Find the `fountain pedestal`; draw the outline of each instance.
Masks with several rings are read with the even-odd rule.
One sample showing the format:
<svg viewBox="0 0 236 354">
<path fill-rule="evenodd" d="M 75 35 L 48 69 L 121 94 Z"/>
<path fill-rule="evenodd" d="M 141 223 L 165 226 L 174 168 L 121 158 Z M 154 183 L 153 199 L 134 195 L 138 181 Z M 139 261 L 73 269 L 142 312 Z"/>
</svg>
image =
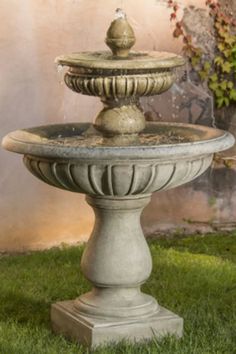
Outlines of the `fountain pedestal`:
<svg viewBox="0 0 236 354">
<path fill-rule="evenodd" d="M 183 325 L 183 320 L 171 312 L 159 306 L 154 298 L 141 292 L 140 287 L 150 275 L 152 267 L 152 261 L 149 249 L 143 234 L 140 223 L 140 214 L 151 198 L 147 194 L 133 197 L 117 198 L 87 197 L 88 203 L 93 207 L 96 219 L 93 231 L 83 255 L 81 265 L 84 276 L 92 283 L 94 287 L 91 292 L 83 295 L 73 301 L 60 302 L 52 305 L 51 314 L 52 325 L 55 332 L 61 333 L 84 344 L 94 346 L 101 344 L 107 341 L 118 341 L 126 338 L 132 341 L 151 339 L 153 335 L 160 336 L 166 334 L 182 335 Z"/>
<path fill-rule="evenodd" d="M 75 311 L 74 305 L 74 301 L 63 301 L 52 305 L 51 311 L 52 327 L 55 333 L 61 334 L 69 339 L 73 339 L 79 343 L 87 346 L 94 347 L 110 343 L 114 343 L 125 340 L 135 343 L 139 341 L 150 340 L 154 337 L 158 338 L 167 335 L 174 335 L 177 337 L 181 337 L 183 332 L 183 319 L 172 312 L 162 307 L 159 307 L 159 312 L 146 318 L 135 319 L 129 318 L 124 319 L 87 317 L 82 315 Z"/>
</svg>

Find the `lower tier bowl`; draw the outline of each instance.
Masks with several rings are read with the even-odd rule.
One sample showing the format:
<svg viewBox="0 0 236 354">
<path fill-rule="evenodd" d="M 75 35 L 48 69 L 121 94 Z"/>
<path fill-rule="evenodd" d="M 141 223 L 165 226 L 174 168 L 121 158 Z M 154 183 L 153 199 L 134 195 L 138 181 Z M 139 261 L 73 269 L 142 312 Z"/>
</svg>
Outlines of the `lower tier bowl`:
<svg viewBox="0 0 236 354">
<path fill-rule="evenodd" d="M 24 155 L 24 162 L 30 172 L 43 181 L 53 186 L 75 192 L 99 196 L 124 197 L 133 195 L 150 194 L 156 191 L 166 190 L 188 182 L 199 176 L 210 166 L 214 153 L 228 149 L 234 144 L 234 138 L 230 133 L 204 126 L 175 123 L 149 123 L 141 135 L 131 140 L 125 138 L 119 141 L 101 136 L 90 123 L 74 123 L 43 126 L 16 131 L 7 135 L 3 141 L 3 147 L 7 149 Z"/>
</svg>

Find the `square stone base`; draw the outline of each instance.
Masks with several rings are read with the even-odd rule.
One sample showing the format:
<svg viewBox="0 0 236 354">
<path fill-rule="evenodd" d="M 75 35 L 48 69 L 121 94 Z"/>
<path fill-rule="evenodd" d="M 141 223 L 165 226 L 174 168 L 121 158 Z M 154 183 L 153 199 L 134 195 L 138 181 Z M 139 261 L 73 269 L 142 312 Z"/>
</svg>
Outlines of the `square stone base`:
<svg viewBox="0 0 236 354">
<path fill-rule="evenodd" d="M 181 337 L 183 332 L 183 319 L 161 306 L 159 312 L 154 315 L 147 318 L 138 320 L 128 319 L 107 320 L 88 317 L 83 316 L 74 310 L 73 301 L 64 301 L 53 304 L 51 308 L 51 319 L 53 331 L 59 334 L 64 334 L 67 338 L 78 341 L 78 343 L 91 347 L 107 344 L 110 342 L 118 342 L 122 340 L 126 340 L 130 342 L 136 342 L 146 340 L 151 340 L 154 336 L 159 337 L 169 334 Z"/>
</svg>

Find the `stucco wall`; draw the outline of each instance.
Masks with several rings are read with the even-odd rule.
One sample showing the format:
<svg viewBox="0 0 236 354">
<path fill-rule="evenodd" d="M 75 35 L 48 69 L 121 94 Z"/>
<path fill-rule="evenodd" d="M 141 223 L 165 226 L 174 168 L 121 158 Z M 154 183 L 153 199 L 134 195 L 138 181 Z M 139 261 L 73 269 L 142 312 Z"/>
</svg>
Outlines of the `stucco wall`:
<svg viewBox="0 0 236 354">
<path fill-rule="evenodd" d="M 113 17 L 114 10 L 118 7 L 124 8 L 135 31 L 137 39 L 136 49 L 153 50 L 151 49 L 179 52 L 181 47 L 180 43 L 172 38 L 172 30 L 169 20 L 170 12 L 167 8 L 165 1 L 148 0 L 52 0 L 48 1 L 38 0 L 0 0 L 0 69 L 1 73 L 0 102 L 1 137 L 12 130 L 37 125 L 58 122 L 81 121 L 91 121 L 100 106 L 98 99 L 74 94 L 62 85 L 54 66 L 54 58 L 58 55 L 74 51 L 105 49 L 104 40 L 106 29 Z M 93 223 L 93 214 L 85 202 L 83 196 L 57 190 L 37 180 L 26 171 L 19 155 L 12 154 L 1 149 L 0 154 L 1 171 L 0 184 L 0 224 L 0 250 L 22 250 L 48 247 L 62 243 L 70 243 L 87 239 Z M 143 218 L 144 230 L 151 231 L 157 229 L 157 222 L 178 224 L 185 212 L 186 219 L 192 212 L 189 203 L 193 197 L 192 192 L 182 199 L 181 194 L 161 193 L 145 211 Z M 199 217 L 209 215 L 204 193 L 200 199 L 198 193 L 199 207 Z M 181 4 L 188 5 L 204 6 L 204 0 L 185 1 Z M 176 204 L 184 205 L 182 210 L 176 208 Z"/>
</svg>

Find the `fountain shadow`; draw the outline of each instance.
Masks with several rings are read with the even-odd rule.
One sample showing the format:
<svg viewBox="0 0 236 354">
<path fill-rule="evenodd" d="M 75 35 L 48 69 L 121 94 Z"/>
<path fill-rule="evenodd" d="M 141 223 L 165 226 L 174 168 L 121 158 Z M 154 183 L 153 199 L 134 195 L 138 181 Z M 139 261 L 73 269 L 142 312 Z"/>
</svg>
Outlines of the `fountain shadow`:
<svg viewBox="0 0 236 354">
<path fill-rule="evenodd" d="M 29 325 L 33 328 L 50 328 L 50 307 L 52 303 L 62 300 L 72 299 L 89 290 L 89 284 L 83 277 L 79 265 L 83 247 L 70 247 L 65 249 L 54 249 L 42 252 L 36 252 L 26 255 L 2 256 L 0 259 L 0 281 L 1 285 L 0 298 L 0 322 L 12 322 L 22 325 Z"/>
<path fill-rule="evenodd" d="M 0 300 L 1 304 L 0 315 L 0 320 L 3 321 L 14 321 L 14 322 L 22 325 L 28 323 L 33 327 L 37 326 L 44 327 L 49 327 L 49 320 L 50 316 L 49 311 L 50 305 L 47 301 L 43 300 L 36 300 L 31 297 L 33 296 L 27 296 L 27 288 L 25 289 L 26 293 L 21 292 L 7 291 L 1 291 Z"/>
</svg>

